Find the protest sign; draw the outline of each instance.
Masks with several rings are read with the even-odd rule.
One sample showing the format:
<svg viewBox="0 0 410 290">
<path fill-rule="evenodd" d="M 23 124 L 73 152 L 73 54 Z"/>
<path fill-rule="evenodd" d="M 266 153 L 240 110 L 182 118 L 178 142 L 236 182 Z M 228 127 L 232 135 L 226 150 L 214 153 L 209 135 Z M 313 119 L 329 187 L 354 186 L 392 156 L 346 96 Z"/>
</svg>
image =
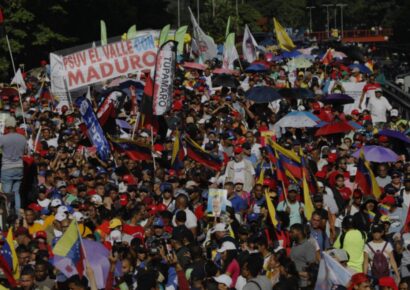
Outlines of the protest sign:
<svg viewBox="0 0 410 290">
<path fill-rule="evenodd" d="M 11 115 L 7 113 L 0 113 L 0 135 L 3 135 L 4 133 L 5 127 L 5 123 L 6 119 Z"/>
<path fill-rule="evenodd" d="M 227 194 L 227 190 L 225 189 L 209 189 L 208 200 L 207 213 L 215 217 L 219 217 L 222 213 L 226 212 Z"/>
<path fill-rule="evenodd" d="M 353 109 L 355 109 L 359 108 L 359 103 L 362 92 L 364 87 L 366 83 L 364 82 L 354 83 L 356 82 L 343 82 L 339 83 L 341 84 L 344 90 L 344 94 L 346 94 L 353 98 L 356 101 L 353 103 L 344 105 L 344 113 L 346 114 L 350 114 Z M 332 93 L 332 88 L 334 87 L 335 81 L 331 81 L 328 87 L 328 91 L 325 93 Z"/>
<path fill-rule="evenodd" d="M 63 56 L 59 56 L 55 54 L 50 54 L 51 76 L 51 80 L 53 91 L 73 90 L 88 85 L 130 73 L 154 68 L 156 57 L 156 49 L 154 43 L 154 37 L 150 34 L 146 34 L 132 39 L 110 43 L 104 46 L 93 47 Z"/>
</svg>

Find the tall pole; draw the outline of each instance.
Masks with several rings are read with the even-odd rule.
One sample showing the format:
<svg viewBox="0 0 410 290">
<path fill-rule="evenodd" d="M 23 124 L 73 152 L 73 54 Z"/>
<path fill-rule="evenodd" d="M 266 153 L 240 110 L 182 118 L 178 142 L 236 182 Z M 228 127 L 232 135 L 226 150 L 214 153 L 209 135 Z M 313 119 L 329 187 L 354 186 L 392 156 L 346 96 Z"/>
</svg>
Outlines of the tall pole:
<svg viewBox="0 0 410 290">
<path fill-rule="evenodd" d="M 199 16 L 200 14 L 200 10 L 199 5 L 200 1 L 198 0 L 197 1 L 197 22 L 199 26 L 200 22 L 200 18 Z"/>
<path fill-rule="evenodd" d="M 239 19 L 239 13 L 238 4 L 238 0 L 236 0 L 235 3 L 236 7 L 235 5 L 236 13 L 236 32 L 238 32 L 238 31 L 239 25 L 238 27 Z"/>
<path fill-rule="evenodd" d="M 333 4 L 322 4 L 322 7 L 326 7 L 327 19 L 327 35 L 329 39 L 330 37 L 330 23 L 329 8 L 331 6 L 333 6 Z"/>
<path fill-rule="evenodd" d="M 343 40 L 344 32 L 344 21 L 343 10 L 345 6 L 346 8 L 347 4 L 343 4 L 343 3 L 341 4 L 337 4 L 338 8 L 339 6 L 341 10 L 341 37 Z"/>
<path fill-rule="evenodd" d="M 178 23 L 178 27 L 180 27 L 180 0 L 177 0 L 177 13 Z"/>
<path fill-rule="evenodd" d="M 337 29 L 337 5 L 334 5 L 334 29 Z"/>
<path fill-rule="evenodd" d="M 214 18 L 215 16 L 215 0 L 212 0 L 212 14 Z"/>
<path fill-rule="evenodd" d="M 309 25 L 310 33 L 314 32 L 313 31 L 312 20 L 312 9 L 315 9 L 315 6 L 307 6 L 309 7 L 305 7 L 309 10 Z"/>
</svg>

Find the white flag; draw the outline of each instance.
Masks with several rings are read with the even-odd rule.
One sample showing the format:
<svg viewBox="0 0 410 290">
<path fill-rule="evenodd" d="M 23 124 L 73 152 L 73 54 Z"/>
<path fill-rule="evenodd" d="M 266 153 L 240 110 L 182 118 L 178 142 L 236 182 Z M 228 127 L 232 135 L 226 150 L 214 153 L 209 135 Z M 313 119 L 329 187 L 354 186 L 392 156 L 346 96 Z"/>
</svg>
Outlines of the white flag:
<svg viewBox="0 0 410 290">
<path fill-rule="evenodd" d="M 190 8 L 188 7 L 190 14 L 193 27 L 193 35 L 197 42 L 199 48 L 200 54 L 203 60 L 210 60 L 216 57 L 217 55 L 217 47 L 213 39 L 213 38 L 206 34 L 204 32 L 200 27 L 197 22 Z"/>
<path fill-rule="evenodd" d="M 226 39 L 224 46 L 223 61 L 223 68 L 230 69 L 234 69 L 234 61 L 239 58 L 239 56 L 237 50 L 235 46 L 235 35 L 234 33 L 230 33 Z"/>
<path fill-rule="evenodd" d="M 242 47 L 244 59 L 248 62 L 251 63 L 255 61 L 256 59 L 256 51 L 257 43 L 250 31 L 248 25 L 245 25 Z"/>
<path fill-rule="evenodd" d="M 22 94 L 26 93 L 27 88 L 22 75 L 20 68 L 19 68 L 12 80 L 11 83 L 12 84 L 17 84 L 20 92 Z"/>
<path fill-rule="evenodd" d="M 330 255 L 323 251 L 322 257 L 319 268 L 319 272 L 317 278 L 316 284 L 314 290 L 327 290 L 331 289 L 335 285 L 340 285 L 346 287 L 351 279 L 352 273 L 350 272 L 334 259 Z"/>
</svg>

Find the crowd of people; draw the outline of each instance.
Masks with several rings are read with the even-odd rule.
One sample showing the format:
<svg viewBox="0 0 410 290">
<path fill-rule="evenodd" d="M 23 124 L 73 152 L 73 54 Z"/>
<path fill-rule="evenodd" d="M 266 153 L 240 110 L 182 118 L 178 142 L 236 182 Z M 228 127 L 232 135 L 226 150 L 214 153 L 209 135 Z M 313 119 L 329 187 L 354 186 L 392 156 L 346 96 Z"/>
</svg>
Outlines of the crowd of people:
<svg viewBox="0 0 410 290">
<path fill-rule="evenodd" d="M 320 265 L 325 253 L 351 274 L 351 281 L 345 285 L 330 285 L 328 289 L 410 289 L 410 237 L 407 213 L 410 202 L 410 171 L 408 137 L 409 121 L 401 118 L 399 108 L 394 108 L 383 94 L 381 83 L 385 82 L 382 70 L 368 55 L 361 64 L 370 68 L 371 73 L 363 73 L 357 68 L 349 69 L 350 60 L 333 61 L 325 65 L 316 57 L 311 67 L 290 71 L 289 59 L 271 60 L 260 53 L 258 63 L 267 67 L 263 72 L 246 73 L 238 70 L 229 77 L 237 79 L 238 85 L 217 87 L 213 83 L 215 71 L 221 64 L 216 61 L 207 62 L 205 68 L 190 68 L 178 63 L 174 82 L 173 105 L 156 128 L 154 123 L 134 127 L 138 105 L 134 109 L 129 95 L 114 117 L 130 124 L 129 128 L 117 125 L 112 133 L 116 138 L 128 139 L 149 146 L 152 158 L 139 159 L 112 147 L 110 159 L 105 160 L 99 156 L 83 131 L 81 115 L 75 105 L 57 106 L 57 100 L 48 91 L 48 66 L 45 62 L 39 75 L 24 74 L 27 90 L 20 98 L 17 93 L 5 95 L 0 92 L 3 112 L 8 114 L 4 122 L 5 132 L 0 138 L 2 153 L 1 177 L 2 191 L 7 197 L 7 215 L 3 214 L 1 247 L 5 247 L 7 232 L 11 227 L 18 264 L 13 270 L 18 289 L 97 289 L 95 270 L 85 259 L 85 275 L 65 276 L 53 261 L 53 248 L 74 220 L 83 239 L 101 243 L 111 253 L 107 259 L 111 266 L 103 284 L 105 289 L 195 289 L 278 290 L 315 289 Z M 393 162 L 370 162 L 381 195 L 377 196 L 374 183 L 370 192 L 355 179 L 361 163 L 354 153 L 370 144 L 392 149 L 399 157 Z M 319 136 L 315 133 L 320 127 L 281 127 L 279 134 L 275 123 L 289 112 L 309 112 L 326 123 L 354 121 L 359 126 L 345 132 Z M 269 150 L 271 136 L 288 156 L 304 157 L 306 161 L 300 170 L 307 172 L 313 211 L 308 215 L 303 180 L 273 161 Z M 323 89 L 330 80 L 335 82 L 329 93 L 344 93 L 343 82 L 366 82 L 359 105 L 347 113 L 341 105 L 321 102 L 327 93 Z M 256 103 L 246 98 L 246 91 L 258 86 L 277 88 L 303 88 L 312 92 L 312 98 L 285 98 L 269 103 Z M 187 136 L 202 148 L 202 152 L 220 164 L 219 170 L 186 154 L 185 139 L 178 136 Z M 226 208 L 217 213 L 208 210 L 208 194 L 211 189 L 226 189 Z M 175 167 L 175 142 L 180 142 L 184 153 L 180 165 Z M 95 90 L 91 99 L 96 110 L 103 100 L 101 91 Z M 405 136 L 400 139 L 379 134 L 383 128 Z M 0 284 L 7 288 L 11 285 L 2 266 L 3 274 Z M 275 207 L 274 219 L 269 203 Z"/>
</svg>

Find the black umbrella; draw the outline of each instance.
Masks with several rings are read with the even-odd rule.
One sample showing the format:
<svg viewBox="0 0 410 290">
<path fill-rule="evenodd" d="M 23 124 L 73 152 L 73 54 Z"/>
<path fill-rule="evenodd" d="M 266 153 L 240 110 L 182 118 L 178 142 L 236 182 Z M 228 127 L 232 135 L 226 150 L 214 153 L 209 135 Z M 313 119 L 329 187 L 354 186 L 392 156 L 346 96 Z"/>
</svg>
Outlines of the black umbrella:
<svg viewBox="0 0 410 290">
<path fill-rule="evenodd" d="M 257 103 L 267 103 L 280 99 L 281 97 L 277 90 L 273 88 L 265 86 L 255 86 L 247 91 L 245 94 L 246 99 L 251 100 Z"/>
<path fill-rule="evenodd" d="M 216 87 L 222 86 L 223 87 L 237 88 L 240 84 L 239 82 L 234 76 L 226 74 L 220 74 L 213 78 L 212 83 L 213 86 Z"/>
<path fill-rule="evenodd" d="M 340 105 L 351 104 L 355 102 L 353 98 L 345 94 L 329 94 L 327 95 L 321 99 L 321 102 L 328 104 Z"/>
</svg>

